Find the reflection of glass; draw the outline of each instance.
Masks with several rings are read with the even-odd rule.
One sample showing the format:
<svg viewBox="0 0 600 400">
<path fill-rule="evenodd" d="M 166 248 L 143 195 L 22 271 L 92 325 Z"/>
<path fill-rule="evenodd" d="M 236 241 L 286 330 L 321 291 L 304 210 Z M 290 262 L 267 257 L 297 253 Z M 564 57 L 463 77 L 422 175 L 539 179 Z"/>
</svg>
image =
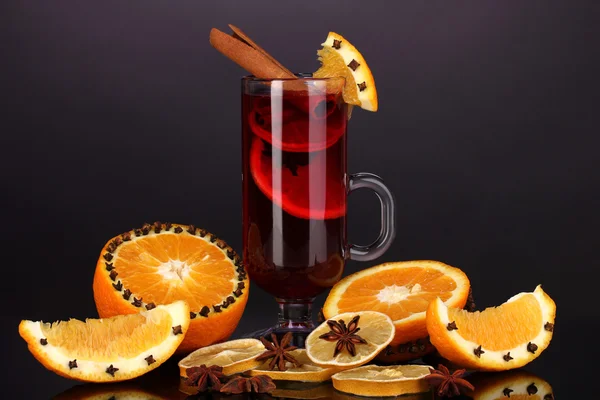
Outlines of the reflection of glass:
<svg viewBox="0 0 600 400">
<path fill-rule="evenodd" d="M 275 297 L 280 305 L 279 323 L 275 328 L 256 333 L 255 336 L 263 336 L 272 331 L 282 334 L 288 331 L 294 332 L 296 345 L 302 345 L 302 339 L 313 327 L 310 310 L 314 297 L 334 285 L 341 278 L 346 258 L 364 261 L 374 259 L 382 255 L 392 242 L 394 235 L 394 215 L 392 195 L 379 178 L 370 174 L 348 175 L 346 169 L 346 131 L 348 108 L 341 97 L 344 78 L 281 80 L 266 80 L 246 78 L 242 80 L 243 220 L 244 259 L 253 282 Z M 374 190 L 381 202 L 382 212 L 382 228 L 379 238 L 370 246 L 349 246 L 346 236 L 346 197 L 350 191 L 364 187 Z"/>
<path fill-rule="evenodd" d="M 549 383 L 535 375 L 526 371 L 520 370 L 516 370 L 498 373 L 479 373 L 472 375 L 467 378 L 475 387 L 475 391 L 472 397 L 475 400 L 519 399 L 538 400 L 554 400 L 553 390 Z"/>
</svg>

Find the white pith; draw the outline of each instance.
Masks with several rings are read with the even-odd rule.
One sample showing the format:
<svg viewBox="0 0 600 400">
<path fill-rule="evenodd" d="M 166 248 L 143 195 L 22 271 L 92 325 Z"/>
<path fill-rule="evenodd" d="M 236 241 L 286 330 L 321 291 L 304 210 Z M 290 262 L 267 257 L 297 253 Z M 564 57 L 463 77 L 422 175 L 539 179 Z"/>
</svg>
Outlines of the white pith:
<svg viewBox="0 0 600 400">
<path fill-rule="evenodd" d="M 178 301 L 171 304 L 158 306 L 154 309 L 149 311 L 143 311 L 139 313 L 145 316 L 151 321 L 155 310 L 166 310 L 171 316 L 173 326 L 181 325 L 183 333 L 175 335 L 171 331 L 161 343 L 148 349 L 140 354 L 132 358 L 126 358 L 115 356 L 113 360 L 100 362 L 92 360 L 79 358 L 66 352 L 63 348 L 55 346 L 50 342 L 45 345 L 40 344 L 41 339 L 46 339 L 42 329 L 43 321 L 23 321 L 22 330 L 27 333 L 29 347 L 35 349 L 55 369 L 75 379 L 84 381 L 107 382 L 133 378 L 155 368 L 168 359 L 172 355 L 183 340 L 189 324 L 189 309 L 186 303 L 182 301 Z M 111 364 L 120 370 L 115 372 L 114 377 L 105 371 Z M 77 368 L 69 369 L 69 362 L 76 359 Z M 151 355 L 156 362 L 149 365 L 145 358 Z"/>
<path fill-rule="evenodd" d="M 379 301 L 383 303 L 387 303 L 392 304 L 402 301 L 406 299 L 411 295 L 419 293 L 421 290 L 421 285 L 417 284 L 411 287 L 405 286 L 401 286 L 393 285 L 384 287 L 376 296 Z"/>
<path fill-rule="evenodd" d="M 354 78 L 355 84 L 359 84 L 363 82 L 367 82 L 367 87 L 364 91 L 357 90 L 358 98 L 361 103 L 360 107 L 364 109 L 373 111 L 374 105 L 369 98 L 370 94 L 373 90 L 374 83 L 369 76 L 365 73 L 366 69 L 359 67 L 354 71 L 348 67 Z M 346 65 L 350 64 L 354 59 L 362 65 L 366 64 L 364 58 L 354 49 L 352 47 L 344 46 L 344 39 L 339 49 L 333 49 L 334 39 L 338 40 L 338 36 L 334 36 L 330 33 L 322 46 L 326 46 L 335 50 L 343 59 Z"/>
<path fill-rule="evenodd" d="M 485 369 L 495 368 L 500 370 L 509 369 L 520 366 L 539 356 L 551 340 L 553 333 L 544 329 L 544 324 L 547 322 L 554 323 L 555 318 L 554 311 L 550 305 L 544 299 L 545 294 L 540 285 L 531 293 L 520 293 L 510 298 L 505 304 L 515 301 L 528 294 L 533 294 L 537 299 L 541 309 L 543 322 L 538 334 L 529 341 L 539 346 L 534 355 L 527 350 L 527 342 L 514 349 L 504 349 L 500 351 L 495 351 L 487 349 L 483 345 L 482 350 L 486 351 L 480 358 L 475 355 L 473 350 L 479 347 L 480 344 L 467 340 L 460 335 L 460 326 L 457 330 L 449 331 L 449 335 L 456 344 L 457 349 L 474 364 L 481 364 L 481 367 Z M 444 327 L 451 322 L 448 315 L 448 308 L 439 298 L 435 300 L 435 306 L 438 312 L 440 325 Z M 502 358 L 509 350 L 513 359 L 508 362 Z M 431 337 L 433 345 L 436 338 Z"/>
<path fill-rule="evenodd" d="M 152 228 L 146 235 L 140 236 L 135 235 L 134 232 L 130 232 L 130 240 L 121 244 L 112 252 L 113 258 L 109 263 L 111 263 L 118 259 L 119 252 L 123 246 L 152 235 L 189 235 L 199 240 L 203 240 L 221 251 L 226 259 L 231 262 L 235 272 L 234 276 L 230 279 L 231 285 L 231 289 L 229 293 L 223 300 L 234 292 L 237 288 L 238 283 L 244 282 L 245 286 L 240 297 L 246 295 L 248 288 L 248 277 L 240 282 L 238 279 L 239 274 L 237 271 L 233 260 L 230 259 L 227 254 L 228 247 L 220 248 L 214 243 L 210 241 L 212 234 L 208 234 L 203 237 L 198 235 L 193 235 L 188 232 L 185 226 L 181 226 L 184 230 L 180 233 L 175 233 L 173 230 L 180 225 L 173 224 L 169 230 L 165 229 L 164 225 L 158 234 Z M 161 263 L 157 268 L 156 273 L 162 276 L 164 280 L 168 280 L 173 290 L 183 286 L 186 279 L 191 279 L 190 276 L 191 267 L 184 262 L 178 259 L 170 259 L 169 261 Z M 115 290 L 120 298 L 127 288 L 124 284 L 120 291 Z M 145 309 L 149 302 L 146 302 L 142 297 L 140 309 Z M 141 298 L 132 292 L 128 302 L 133 303 L 134 298 Z M 212 306 L 221 304 L 205 304 L 210 308 L 210 313 L 214 312 Z M 110 271 L 103 269 L 102 269 L 110 280 Z M 230 307 L 222 308 L 220 312 L 225 313 Z M 113 283 L 119 282 L 118 274 Z M 141 256 L 152 257 L 147 254 L 141 254 Z M 206 260 L 210 256 L 206 255 L 202 261 Z M 190 310 L 197 313 L 201 310 Z M 119 269 L 115 269 L 117 273 Z"/>
</svg>

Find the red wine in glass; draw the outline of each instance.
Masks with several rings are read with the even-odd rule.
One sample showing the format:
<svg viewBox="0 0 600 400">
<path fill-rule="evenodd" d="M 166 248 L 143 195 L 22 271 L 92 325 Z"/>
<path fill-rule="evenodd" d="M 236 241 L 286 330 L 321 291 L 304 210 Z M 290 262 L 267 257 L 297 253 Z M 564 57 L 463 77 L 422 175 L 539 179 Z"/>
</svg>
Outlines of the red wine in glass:
<svg viewBox="0 0 600 400">
<path fill-rule="evenodd" d="M 243 196 L 243 227 L 244 261 L 252 282 L 275 297 L 280 307 L 277 326 L 254 334 L 259 337 L 270 332 L 282 333 L 294 331 L 296 344 L 302 345 L 302 338 L 314 328 L 311 317 L 311 304 L 316 296 L 332 287 L 341 278 L 346 258 L 365 260 L 379 257 L 389 246 L 394 237 L 393 198 L 379 178 L 370 174 L 346 175 L 346 139 L 348 108 L 342 97 L 343 78 L 321 79 L 306 78 L 295 80 L 264 80 L 244 77 L 242 88 Z M 346 198 L 351 189 L 367 186 L 377 193 L 382 202 L 383 223 L 381 237 L 370 246 L 349 246 L 346 236 Z"/>
</svg>

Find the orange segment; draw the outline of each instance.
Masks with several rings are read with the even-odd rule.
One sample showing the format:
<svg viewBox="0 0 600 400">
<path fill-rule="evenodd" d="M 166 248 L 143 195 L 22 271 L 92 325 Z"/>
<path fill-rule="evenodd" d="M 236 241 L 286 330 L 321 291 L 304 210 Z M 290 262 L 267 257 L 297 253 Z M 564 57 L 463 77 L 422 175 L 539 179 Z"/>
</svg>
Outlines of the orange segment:
<svg viewBox="0 0 600 400">
<path fill-rule="evenodd" d="M 191 226 L 172 224 L 162 224 L 157 222 L 115 237 L 105 244 L 98 261 L 94 278 L 94 298 L 101 318 L 130 313 L 181 300 L 186 301 L 192 312 L 192 321 L 190 330 L 179 350 L 186 351 L 227 339 L 236 327 L 246 303 L 249 284 L 245 269 L 240 259 L 230 247 L 210 233 Z"/>
<path fill-rule="evenodd" d="M 356 273 L 345 278 L 333 287 L 325 303 L 323 311 L 326 318 L 344 312 L 375 311 L 387 314 L 394 322 L 396 334 L 392 344 L 398 344 L 426 337 L 425 313 L 430 303 L 437 298 L 455 307 L 463 307 L 466 303 L 471 285 L 465 274 L 458 269 L 436 261 L 408 261 L 383 264 Z"/>
<path fill-rule="evenodd" d="M 435 346 L 442 356 L 459 365 L 469 368 L 485 370 L 506 370 L 522 367 L 537 357 L 549 344 L 553 333 L 556 308 L 554 301 L 538 286 L 534 292 L 518 294 L 500 306 L 473 313 L 448 307 L 439 299 L 431 303 L 427 311 L 427 328 L 430 335 L 431 343 Z M 449 324 L 457 327 L 449 329 Z"/>
</svg>

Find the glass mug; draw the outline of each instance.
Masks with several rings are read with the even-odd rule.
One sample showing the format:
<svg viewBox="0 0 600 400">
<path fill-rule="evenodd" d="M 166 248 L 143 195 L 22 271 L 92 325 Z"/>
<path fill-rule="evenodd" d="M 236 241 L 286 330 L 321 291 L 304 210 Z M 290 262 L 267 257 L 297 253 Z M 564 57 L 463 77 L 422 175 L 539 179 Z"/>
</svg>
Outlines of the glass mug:
<svg viewBox="0 0 600 400">
<path fill-rule="evenodd" d="M 348 175 L 346 170 L 348 106 L 342 99 L 343 78 L 311 78 L 266 80 L 246 76 L 242 81 L 242 119 L 243 227 L 244 261 L 252 282 L 274 296 L 279 304 L 278 322 L 274 327 L 254 333 L 248 336 L 259 337 L 273 332 L 280 335 L 292 330 L 295 344 L 302 346 L 304 337 L 314 328 L 311 316 L 311 305 L 316 296 L 334 285 L 341 277 L 346 260 L 369 261 L 381 256 L 390 246 L 395 236 L 395 209 L 393 196 L 380 178 L 372 174 L 364 173 Z M 368 246 L 349 245 L 346 235 L 346 200 L 349 193 L 358 188 L 367 188 L 374 191 L 381 203 L 381 230 L 378 238 Z"/>
</svg>

